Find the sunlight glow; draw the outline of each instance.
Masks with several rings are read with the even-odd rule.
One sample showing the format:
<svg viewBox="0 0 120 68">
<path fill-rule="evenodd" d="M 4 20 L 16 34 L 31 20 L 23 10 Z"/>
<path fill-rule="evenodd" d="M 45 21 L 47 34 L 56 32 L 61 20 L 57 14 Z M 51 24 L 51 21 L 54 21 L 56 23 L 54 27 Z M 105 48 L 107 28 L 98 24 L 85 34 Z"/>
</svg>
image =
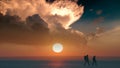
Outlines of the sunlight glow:
<svg viewBox="0 0 120 68">
<path fill-rule="evenodd" d="M 52 49 L 55 53 L 59 53 L 63 51 L 63 45 L 59 43 L 55 43 L 52 48 Z"/>
</svg>

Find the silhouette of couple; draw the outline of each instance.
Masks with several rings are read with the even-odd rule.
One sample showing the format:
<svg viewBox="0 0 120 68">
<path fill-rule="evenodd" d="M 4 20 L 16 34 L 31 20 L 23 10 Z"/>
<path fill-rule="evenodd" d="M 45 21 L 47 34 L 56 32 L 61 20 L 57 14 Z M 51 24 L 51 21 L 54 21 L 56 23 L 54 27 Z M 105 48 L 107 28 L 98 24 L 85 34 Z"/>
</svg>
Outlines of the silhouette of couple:
<svg viewBox="0 0 120 68">
<path fill-rule="evenodd" d="M 85 64 L 90 65 L 89 60 L 89 58 L 87 54 L 85 57 L 84 55 L 84 59 L 85 63 L 84 61 L 84 66 L 85 66 L 87 65 Z M 92 61 L 92 65 L 96 65 L 97 66 L 96 56 L 93 56 Z"/>
</svg>

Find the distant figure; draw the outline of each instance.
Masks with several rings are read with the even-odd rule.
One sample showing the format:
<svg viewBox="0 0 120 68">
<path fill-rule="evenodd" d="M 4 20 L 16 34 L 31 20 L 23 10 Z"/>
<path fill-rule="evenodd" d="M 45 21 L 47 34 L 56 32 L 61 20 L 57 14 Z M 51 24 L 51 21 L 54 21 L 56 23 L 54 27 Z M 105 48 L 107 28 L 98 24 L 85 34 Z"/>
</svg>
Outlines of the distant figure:
<svg viewBox="0 0 120 68">
<path fill-rule="evenodd" d="M 89 62 L 89 58 L 87 54 L 85 57 L 84 55 L 84 62 L 85 60 L 84 65 L 88 64 L 89 65 L 90 65 Z"/>
<path fill-rule="evenodd" d="M 96 65 L 97 66 L 96 56 L 93 56 L 93 57 L 92 61 L 93 59 L 92 65 Z"/>
</svg>

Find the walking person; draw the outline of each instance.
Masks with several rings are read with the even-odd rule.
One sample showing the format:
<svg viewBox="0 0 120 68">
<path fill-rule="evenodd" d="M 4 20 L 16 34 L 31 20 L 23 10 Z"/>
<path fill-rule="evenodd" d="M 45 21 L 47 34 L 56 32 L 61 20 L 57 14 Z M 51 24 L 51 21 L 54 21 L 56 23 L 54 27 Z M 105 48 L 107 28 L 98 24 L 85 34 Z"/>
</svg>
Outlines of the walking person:
<svg viewBox="0 0 120 68">
<path fill-rule="evenodd" d="M 93 59 L 92 65 L 96 65 L 97 66 L 96 56 L 93 56 L 92 61 Z"/>
<path fill-rule="evenodd" d="M 85 64 L 90 65 L 89 62 L 89 58 L 87 54 L 85 57 L 84 55 L 84 66 L 85 66 L 87 65 Z"/>
</svg>

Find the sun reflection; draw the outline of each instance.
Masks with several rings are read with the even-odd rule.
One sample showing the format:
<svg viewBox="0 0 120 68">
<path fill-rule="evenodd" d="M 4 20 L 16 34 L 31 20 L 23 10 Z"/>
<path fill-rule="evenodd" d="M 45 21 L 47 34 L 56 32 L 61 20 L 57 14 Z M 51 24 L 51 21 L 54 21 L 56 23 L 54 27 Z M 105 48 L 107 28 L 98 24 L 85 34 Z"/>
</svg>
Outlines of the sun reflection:
<svg viewBox="0 0 120 68">
<path fill-rule="evenodd" d="M 48 64 L 50 68 L 63 68 L 65 66 L 63 61 L 52 61 Z"/>
</svg>

